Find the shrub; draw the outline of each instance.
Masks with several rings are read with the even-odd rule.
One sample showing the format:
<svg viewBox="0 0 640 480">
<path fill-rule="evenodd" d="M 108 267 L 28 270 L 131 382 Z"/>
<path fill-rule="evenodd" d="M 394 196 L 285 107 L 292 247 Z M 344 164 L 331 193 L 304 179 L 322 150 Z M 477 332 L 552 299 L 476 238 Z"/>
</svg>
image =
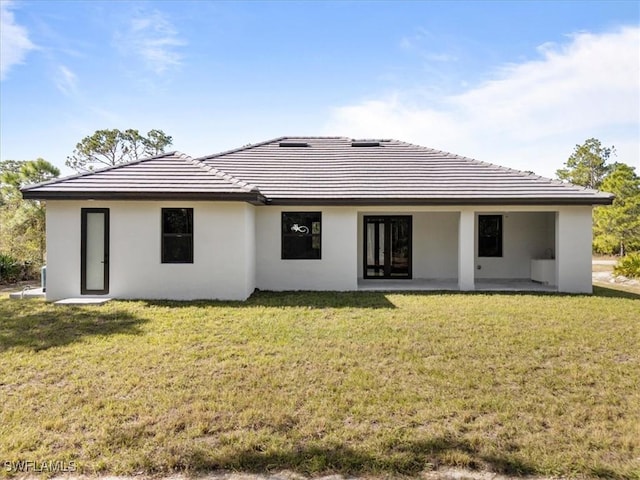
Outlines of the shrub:
<svg viewBox="0 0 640 480">
<path fill-rule="evenodd" d="M 618 263 L 614 268 L 614 273 L 617 275 L 622 275 L 631 278 L 640 278 L 640 252 L 632 252 L 621 258 Z"/>
<path fill-rule="evenodd" d="M 13 282 L 17 280 L 21 274 L 22 268 L 17 259 L 8 254 L 0 253 L 0 282 Z"/>
<path fill-rule="evenodd" d="M 599 235 L 595 235 L 593 239 L 593 252 L 597 254 L 608 255 L 615 255 L 619 253 L 620 247 L 620 243 L 616 237 L 612 235 L 602 234 Z"/>
</svg>

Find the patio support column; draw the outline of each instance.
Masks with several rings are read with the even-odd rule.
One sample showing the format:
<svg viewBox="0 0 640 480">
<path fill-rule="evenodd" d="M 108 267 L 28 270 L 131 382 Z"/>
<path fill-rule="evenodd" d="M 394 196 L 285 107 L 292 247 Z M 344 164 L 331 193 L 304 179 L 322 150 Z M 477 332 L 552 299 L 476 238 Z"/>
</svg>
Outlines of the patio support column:
<svg viewBox="0 0 640 480">
<path fill-rule="evenodd" d="M 474 252 L 475 244 L 474 240 L 475 236 L 475 213 L 472 209 L 466 210 L 460 212 L 458 239 L 458 286 L 461 291 L 470 291 L 475 289 L 474 281 L 475 277 L 475 268 Z"/>
<path fill-rule="evenodd" d="M 559 292 L 580 293 L 592 293 L 592 206 L 568 206 L 559 208 L 556 214 L 556 225 L 555 229 L 556 239 L 556 279 Z"/>
</svg>

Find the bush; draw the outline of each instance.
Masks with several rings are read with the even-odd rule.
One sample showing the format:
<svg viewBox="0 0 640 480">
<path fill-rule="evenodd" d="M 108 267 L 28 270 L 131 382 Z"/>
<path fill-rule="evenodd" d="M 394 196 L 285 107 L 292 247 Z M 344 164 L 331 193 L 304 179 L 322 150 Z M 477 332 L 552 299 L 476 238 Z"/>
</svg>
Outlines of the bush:
<svg viewBox="0 0 640 480">
<path fill-rule="evenodd" d="M 616 237 L 612 235 L 602 234 L 598 235 L 594 235 L 593 242 L 593 252 L 597 254 L 606 255 L 615 255 L 619 254 L 620 247 L 620 243 Z"/>
<path fill-rule="evenodd" d="M 0 282 L 14 282 L 18 280 L 22 271 L 22 267 L 18 261 L 13 257 L 11 255 L 0 253 Z"/>
<path fill-rule="evenodd" d="M 21 261 L 12 255 L 7 253 L 0 253 L 0 283 L 13 283 L 26 280 L 35 280 L 39 279 L 40 275 L 39 267 L 32 262 L 28 261 Z"/>
<path fill-rule="evenodd" d="M 640 252 L 634 252 L 628 254 L 620 259 L 617 264 L 614 268 L 614 273 L 617 275 L 622 275 L 631 278 L 640 278 Z"/>
</svg>

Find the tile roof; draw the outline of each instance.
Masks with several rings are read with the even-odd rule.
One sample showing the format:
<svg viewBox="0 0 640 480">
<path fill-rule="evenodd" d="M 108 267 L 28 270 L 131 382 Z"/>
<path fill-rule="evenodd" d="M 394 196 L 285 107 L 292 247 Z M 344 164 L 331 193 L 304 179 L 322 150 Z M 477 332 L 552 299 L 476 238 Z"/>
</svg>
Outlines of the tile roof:
<svg viewBox="0 0 640 480">
<path fill-rule="evenodd" d="M 442 205 L 477 204 L 608 204 L 614 199 L 612 195 L 440 151 L 395 140 L 354 140 L 344 137 L 282 137 L 276 139 L 197 159 L 175 152 L 94 172 L 56 180 L 22 189 L 25 198 L 188 198 L 244 200 L 254 203 L 291 204 L 438 204 Z"/>
<path fill-rule="evenodd" d="M 233 198 L 246 196 L 248 200 L 259 195 L 257 188 L 228 174 L 179 152 L 169 152 L 161 155 L 107 168 L 26 187 L 22 189 L 24 198 L 143 198 L 192 197 L 215 198 L 223 196 Z"/>
<path fill-rule="evenodd" d="M 608 194 L 448 153 L 395 140 L 354 140 L 343 137 L 283 137 L 277 139 L 198 159 L 204 163 L 220 169 L 259 187 L 261 193 L 274 203 L 329 201 L 349 200 L 364 203 L 411 200 L 420 203 L 444 204 L 465 203 L 582 203 L 587 204 L 610 203 L 613 197 Z"/>
</svg>

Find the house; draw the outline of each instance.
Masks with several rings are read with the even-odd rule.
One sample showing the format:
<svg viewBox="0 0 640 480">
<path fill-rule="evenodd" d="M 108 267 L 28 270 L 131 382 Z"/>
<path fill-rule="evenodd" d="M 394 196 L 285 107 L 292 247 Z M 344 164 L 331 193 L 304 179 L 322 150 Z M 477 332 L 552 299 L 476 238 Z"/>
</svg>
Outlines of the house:
<svg viewBox="0 0 640 480">
<path fill-rule="evenodd" d="M 612 203 L 612 195 L 440 151 L 394 140 L 358 141 L 341 137 L 284 137 L 197 159 L 176 152 L 23 188 L 23 198 L 47 200 L 47 300 L 86 296 L 158 299 L 246 299 L 257 288 L 263 290 L 455 289 L 466 291 L 487 289 L 544 290 L 581 293 L 591 293 L 592 206 Z"/>
</svg>

